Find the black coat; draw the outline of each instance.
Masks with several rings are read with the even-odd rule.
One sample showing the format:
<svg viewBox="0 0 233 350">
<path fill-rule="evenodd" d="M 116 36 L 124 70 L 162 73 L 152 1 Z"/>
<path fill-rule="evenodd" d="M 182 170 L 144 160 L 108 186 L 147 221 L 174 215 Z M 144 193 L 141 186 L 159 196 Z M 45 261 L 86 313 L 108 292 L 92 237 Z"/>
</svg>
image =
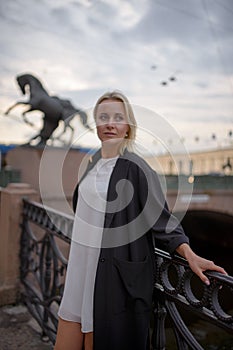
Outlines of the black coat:
<svg viewBox="0 0 233 350">
<path fill-rule="evenodd" d="M 152 298 L 155 272 L 154 267 L 153 247 L 152 236 L 153 234 L 156 246 L 171 253 L 181 244 L 189 242 L 177 220 L 170 214 L 161 188 L 158 176 L 143 159 L 133 153 L 126 151 L 123 156 L 119 157 L 111 175 L 107 195 L 107 202 L 102 243 L 95 281 L 94 300 L 94 350 L 149 350 L 149 328 L 152 305 Z M 100 157 L 99 150 L 88 165 L 80 183 L 87 173 L 96 163 Z M 73 195 L 73 205 L 75 211 L 77 202 L 78 190 L 78 184 Z"/>
</svg>

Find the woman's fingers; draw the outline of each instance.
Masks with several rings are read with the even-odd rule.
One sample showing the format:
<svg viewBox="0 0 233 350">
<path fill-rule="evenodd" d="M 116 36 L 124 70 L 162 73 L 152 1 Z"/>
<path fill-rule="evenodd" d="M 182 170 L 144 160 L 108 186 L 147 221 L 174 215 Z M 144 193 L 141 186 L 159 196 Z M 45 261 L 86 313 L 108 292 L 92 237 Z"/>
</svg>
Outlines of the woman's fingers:
<svg viewBox="0 0 233 350">
<path fill-rule="evenodd" d="M 213 261 L 207 260 L 198 256 L 195 257 L 197 258 L 191 261 L 193 262 L 190 262 L 190 266 L 193 271 L 206 285 L 210 285 L 210 282 L 208 278 L 203 272 L 208 271 L 206 270 L 214 271 L 227 275 L 227 272 L 221 267 L 215 264 Z"/>
</svg>

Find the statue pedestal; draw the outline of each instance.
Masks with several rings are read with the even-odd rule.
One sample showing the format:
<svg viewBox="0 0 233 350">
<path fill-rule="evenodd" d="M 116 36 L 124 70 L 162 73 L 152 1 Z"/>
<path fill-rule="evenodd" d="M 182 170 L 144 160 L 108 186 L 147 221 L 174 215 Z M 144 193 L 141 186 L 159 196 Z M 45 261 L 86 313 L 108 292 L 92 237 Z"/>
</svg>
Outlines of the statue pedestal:
<svg viewBox="0 0 233 350">
<path fill-rule="evenodd" d="M 34 201 L 38 201 L 38 193 L 27 184 L 21 183 L 11 183 L 5 188 L 1 189 L 0 214 L 0 231 L 1 235 L 0 254 L 0 306 L 18 302 L 20 298 L 20 271 L 19 266 L 20 262 L 19 260 L 20 244 L 21 228 L 20 224 L 22 221 L 22 198 L 26 197 L 30 200 Z"/>
<path fill-rule="evenodd" d="M 29 184 L 37 191 L 40 193 L 41 199 L 44 204 L 65 212 L 72 213 L 72 209 L 64 208 L 64 201 L 70 202 L 74 189 L 78 181 L 79 174 L 79 170 L 81 163 L 86 162 L 89 157 L 88 153 L 78 149 L 50 147 L 41 148 L 21 146 L 9 151 L 6 159 L 8 167 L 9 166 L 20 171 L 21 177 L 21 182 Z"/>
</svg>

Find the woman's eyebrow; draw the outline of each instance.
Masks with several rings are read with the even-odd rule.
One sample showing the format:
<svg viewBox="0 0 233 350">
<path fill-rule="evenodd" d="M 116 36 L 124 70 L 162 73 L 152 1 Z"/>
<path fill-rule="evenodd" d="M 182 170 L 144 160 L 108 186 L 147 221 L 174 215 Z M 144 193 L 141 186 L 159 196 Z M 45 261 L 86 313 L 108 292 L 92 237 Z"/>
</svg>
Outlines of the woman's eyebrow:
<svg viewBox="0 0 233 350">
<path fill-rule="evenodd" d="M 108 116 L 108 114 L 104 112 L 102 112 L 98 115 L 104 116 Z"/>
</svg>

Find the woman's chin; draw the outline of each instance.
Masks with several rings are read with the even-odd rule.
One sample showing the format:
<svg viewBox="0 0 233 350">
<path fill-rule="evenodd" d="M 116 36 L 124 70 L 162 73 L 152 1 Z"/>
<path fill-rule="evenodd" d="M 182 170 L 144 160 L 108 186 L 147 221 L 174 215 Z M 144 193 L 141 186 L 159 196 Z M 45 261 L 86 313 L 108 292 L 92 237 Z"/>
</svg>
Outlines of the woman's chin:
<svg viewBox="0 0 233 350">
<path fill-rule="evenodd" d="M 106 138 L 108 139 L 104 139 L 102 142 L 102 144 L 107 145 L 105 146 L 110 145 L 108 146 L 115 145 L 119 145 L 123 142 L 124 138 Z"/>
</svg>

